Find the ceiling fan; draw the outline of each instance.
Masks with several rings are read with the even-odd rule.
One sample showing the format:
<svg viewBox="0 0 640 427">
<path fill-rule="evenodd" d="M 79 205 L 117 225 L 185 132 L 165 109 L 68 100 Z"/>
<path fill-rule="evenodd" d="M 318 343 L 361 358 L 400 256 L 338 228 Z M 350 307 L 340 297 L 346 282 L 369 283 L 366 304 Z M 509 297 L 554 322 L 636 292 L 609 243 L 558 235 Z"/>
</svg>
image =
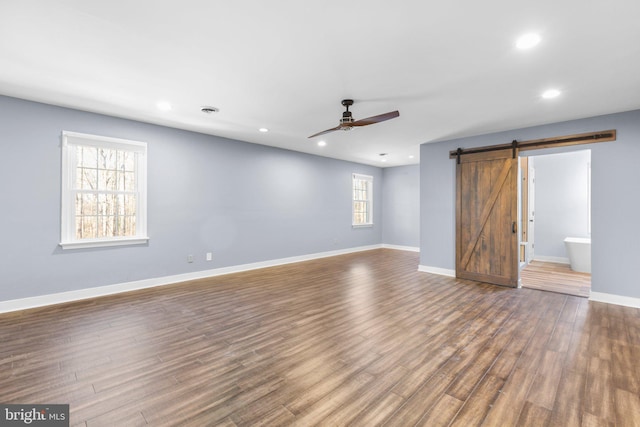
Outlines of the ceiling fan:
<svg viewBox="0 0 640 427">
<path fill-rule="evenodd" d="M 331 132 L 338 130 L 348 131 L 355 127 L 365 126 L 385 121 L 399 116 L 398 110 L 355 121 L 353 120 L 352 114 L 349 110 L 349 106 L 353 105 L 354 101 L 350 99 L 341 100 L 342 105 L 345 107 L 346 111 L 342 113 L 342 117 L 338 126 L 312 135 L 307 138 L 311 138 Z"/>
</svg>

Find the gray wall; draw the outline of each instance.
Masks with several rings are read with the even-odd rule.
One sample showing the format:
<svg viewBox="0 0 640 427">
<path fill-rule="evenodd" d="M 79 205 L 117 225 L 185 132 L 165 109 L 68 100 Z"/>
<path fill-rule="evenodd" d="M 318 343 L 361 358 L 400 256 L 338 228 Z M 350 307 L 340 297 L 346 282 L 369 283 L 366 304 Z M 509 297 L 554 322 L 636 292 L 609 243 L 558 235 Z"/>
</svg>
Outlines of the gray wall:
<svg viewBox="0 0 640 427">
<path fill-rule="evenodd" d="M 382 208 L 384 221 L 382 239 L 385 244 L 414 247 L 418 249 L 420 241 L 419 229 L 420 225 L 420 217 L 419 213 L 420 197 L 419 185 L 420 169 L 419 165 L 383 168 Z"/>
<path fill-rule="evenodd" d="M 373 167 L 127 120 L 0 96 L 0 120 L 2 155 L 0 174 L 0 194 L 3 200 L 0 212 L 1 235 L 0 260 L 0 301 L 81 289 L 132 281 L 382 243 L 382 169 Z M 148 142 L 148 245 L 62 251 L 58 246 L 60 235 L 60 134 L 64 130 L 142 141 Z M 374 176 L 374 228 L 351 228 L 351 177 L 353 172 Z M 205 261 L 205 252 L 213 252 L 213 261 Z M 195 262 L 187 263 L 187 254 L 194 254 Z"/>
<path fill-rule="evenodd" d="M 533 161 L 535 170 L 535 255 L 545 257 L 568 258 L 563 241 L 567 237 L 590 237 L 588 229 L 588 214 L 589 210 L 588 199 L 588 167 L 590 160 L 590 150 L 530 157 Z"/>
<path fill-rule="evenodd" d="M 421 146 L 421 168 L 420 179 L 421 207 L 420 245 L 421 251 L 420 263 L 424 266 L 455 270 L 455 162 L 447 157 L 449 150 L 510 142 L 514 139 L 527 140 L 610 129 L 617 129 L 617 141 L 588 145 L 580 148 L 591 148 L 592 180 L 592 291 L 632 297 L 640 297 L 640 287 L 635 266 L 640 258 L 640 247 L 630 231 L 630 225 L 635 224 L 640 205 L 637 186 L 637 160 L 640 156 L 640 110 L 590 118 L 434 143 L 426 143 Z M 555 152 L 576 151 L 572 150 L 555 149 Z M 537 154 L 549 154 L 546 150 Z"/>
</svg>

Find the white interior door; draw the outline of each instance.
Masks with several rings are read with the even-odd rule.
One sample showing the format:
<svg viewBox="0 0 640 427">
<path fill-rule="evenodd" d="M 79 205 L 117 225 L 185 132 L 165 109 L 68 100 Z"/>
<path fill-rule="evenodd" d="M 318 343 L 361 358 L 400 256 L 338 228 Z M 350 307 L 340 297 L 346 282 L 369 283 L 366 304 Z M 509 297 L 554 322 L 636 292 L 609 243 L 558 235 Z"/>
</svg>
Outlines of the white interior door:
<svg viewBox="0 0 640 427">
<path fill-rule="evenodd" d="M 527 263 L 531 262 L 534 258 L 535 246 L 535 178 L 535 169 L 532 163 L 533 158 L 529 157 L 528 190 L 528 240 L 526 252 L 527 254 Z"/>
</svg>

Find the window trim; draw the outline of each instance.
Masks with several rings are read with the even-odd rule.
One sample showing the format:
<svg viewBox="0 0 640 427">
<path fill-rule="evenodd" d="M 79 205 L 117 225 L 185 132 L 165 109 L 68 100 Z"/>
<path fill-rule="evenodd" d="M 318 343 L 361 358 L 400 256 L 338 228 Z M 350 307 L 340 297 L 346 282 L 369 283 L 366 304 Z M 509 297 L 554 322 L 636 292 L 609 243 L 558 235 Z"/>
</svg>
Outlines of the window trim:
<svg viewBox="0 0 640 427">
<path fill-rule="evenodd" d="M 355 173 L 353 173 L 352 176 L 351 197 L 352 211 L 352 228 L 365 228 L 374 226 L 373 211 L 373 176 Z M 368 197 L 369 211 L 369 215 L 368 222 L 360 224 L 355 224 L 355 208 L 354 187 L 355 180 L 362 180 L 367 181 L 369 198 Z"/>
<path fill-rule="evenodd" d="M 67 131 L 63 131 L 61 141 L 61 232 L 59 245 L 63 250 L 102 247 L 145 244 L 150 240 L 147 234 L 147 142 L 142 142 Z M 138 193 L 136 211 L 136 236 L 114 237 L 78 240 L 75 236 L 75 210 L 73 172 L 77 166 L 77 160 L 74 149 L 77 145 L 119 149 L 137 152 L 136 179 Z"/>
</svg>

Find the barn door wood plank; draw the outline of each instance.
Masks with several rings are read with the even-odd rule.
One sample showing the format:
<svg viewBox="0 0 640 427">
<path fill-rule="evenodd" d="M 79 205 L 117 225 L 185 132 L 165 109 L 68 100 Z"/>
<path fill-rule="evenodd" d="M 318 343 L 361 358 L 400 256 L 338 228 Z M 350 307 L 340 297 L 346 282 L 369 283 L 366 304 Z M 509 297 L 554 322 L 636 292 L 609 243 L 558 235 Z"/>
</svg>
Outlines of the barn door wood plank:
<svg viewBox="0 0 640 427">
<path fill-rule="evenodd" d="M 513 229 L 513 224 L 517 222 L 517 174 L 518 162 L 512 149 L 463 155 L 456 167 L 456 277 L 514 287 L 518 285 L 518 234 Z"/>
<path fill-rule="evenodd" d="M 480 236 L 487 223 L 488 220 L 503 187 L 511 168 L 511 165 L 509 161 L 505 161 L 502 169 L 492 189 L 491 193 L 484 206 L 478 222 L 470 225 L 472 228 L 471 237 L 461 260 L 461 265 L 466 266 L 467 265 Z"/>
</svg>

